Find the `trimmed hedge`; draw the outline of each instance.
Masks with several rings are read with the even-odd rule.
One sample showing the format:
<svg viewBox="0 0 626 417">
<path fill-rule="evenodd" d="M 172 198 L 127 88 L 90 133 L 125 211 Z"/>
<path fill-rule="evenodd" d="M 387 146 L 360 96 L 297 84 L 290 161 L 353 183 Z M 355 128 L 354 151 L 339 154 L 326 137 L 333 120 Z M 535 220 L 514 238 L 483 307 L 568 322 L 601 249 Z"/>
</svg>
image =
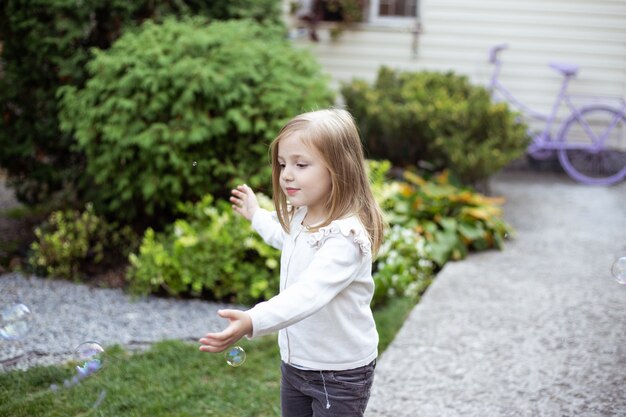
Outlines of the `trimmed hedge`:
<svg viewBox="0 0 626 417">
<path fill-rule="evenodd" d="M 370 158 L 390 160 L 394 166 L 405 167 L 421 165 L 435 171 L 449 170 L 466 184 L 478 184 L 524 153 L 528 143 L 527 128 L 504 103 L 492 103 L 488 92 L 485 88 L 472 85 L 467 77 L 450 73 L 428 72 L 403 72 L 381 67 L 377 79 L 373 85 L 361 80 L 343 84 L 341 90 L 346 102 L 359 124 L 365 146 Z"/>
<path fill-rule="evenodd" d="M 308 52 L 293 47 L 284 37 L 280 28 L 258 24 L 252 21 L 209 22 L 197 18 L 180 21 L 170 18 L 160 25 L 148 21 L 137 31 L 125 33 L 108 51 L 94 51 L 94 58 L 87 66 L 91 78 L 82 89 L 67 85 L 59 90 L 61 127 L 64 132 L 75 135 L 78 149 L 87 157 L 87 173 L 95 184 L 97 192 L 90 196 L 98 210 L 124 222 L 139 222 L 156 227 L 172 219 L 178 201 L 196 201 L 207 192 L 218 198 L 228 196 L 234 181 L 244 180 L 257 189 L 268 190 L 270 176 L 267 146 L 285 122 L 298 112 L 331 105 L 334 97 L 318 64 Z"/>
<path fill-rule="evenodd" d="M 63 85 L 83 86 L 88 76 L 85 66 L 90 58 L 90 48 L 108 49 L 124 31 L 148 19 L 161 20 L 167 16 L 201 15 L 213 19 L 246 19 L 275 24 L 281 23 L 281 0 L 141 0 L 137 1 L 115 0 L 4 0 L 0 6 L 0 41 L 3 45 L 0 57 L 0 158 L 0 165 L 8 171 L 10 181 L 22 203 L 35 203 L 44 201 L 54 192 L 62 189 L 77 188 L 79 193 L 91 186 L 84 176 L 84 156 L 82 152 L 72 148 L 72 135 L 60 133 L 57 120 L 58 106 L 56 96 L 57 88 Z"/>
</svg>

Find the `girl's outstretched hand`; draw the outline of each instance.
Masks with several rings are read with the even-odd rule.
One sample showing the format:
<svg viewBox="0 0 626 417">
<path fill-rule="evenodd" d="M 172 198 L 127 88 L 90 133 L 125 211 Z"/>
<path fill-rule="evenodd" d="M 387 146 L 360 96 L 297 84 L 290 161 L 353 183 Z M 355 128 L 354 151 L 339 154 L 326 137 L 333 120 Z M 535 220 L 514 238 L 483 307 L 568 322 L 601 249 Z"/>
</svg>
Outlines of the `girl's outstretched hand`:
<svg viewBox="0 0 626 417">
<path fill-rule="evenodd" d="M 248 220 L 251 221 L 256 211 L 259 207 L 259 205 L 255 194 L 249 186 L 245 185 L 240 185 L 231 191 L 232 196 L 230 198 L 231 203 L 233 203 L 232 208 Z"/>
<path fill-rule="evenodd" d="M 252 333 L 252 322 L 250 317 L 246 312 L 239 310 L 226 309 L 218 311 L 218 315 L 229 320 L 229 324 L 223 331 L 216 333 L 209 333 L 199 340 L 202 346 L 198 347 L 200 351 L 216 353 L 223 351 L 235 343 L 244 336 Z"/>
</svg>

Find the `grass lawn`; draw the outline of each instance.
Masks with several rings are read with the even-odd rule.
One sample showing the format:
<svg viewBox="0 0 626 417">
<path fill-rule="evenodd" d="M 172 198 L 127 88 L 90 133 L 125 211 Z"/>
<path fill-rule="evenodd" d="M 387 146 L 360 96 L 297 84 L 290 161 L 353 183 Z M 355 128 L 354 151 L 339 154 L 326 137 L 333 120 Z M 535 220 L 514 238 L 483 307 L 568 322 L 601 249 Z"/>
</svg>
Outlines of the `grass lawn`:
<svg viewBox="0 0 626 417">
<path fill-rule="evenodd" d="M 0 416 L 13 417 L 125 416 L 158 417 L 212 416 L 239 417 L 257 416 L 268 417 L 280 415 L 279 394 L 280 373 L 279 368 L 279 355 L 275 336 L 268 336 L 256 341 L 242 340 L 240 344 L 247 352 L 247 361 L 242 367 L 234 368 L 227 365 L 222 354 L 199 353 L 197 344 L 174 341 L 166 341 L 156 344 L 147 352 L 132 355 L 118 347 L 108 348 L 104 369 L 70 388 L 61 388 L 53 393 L 49 385 L 61 383 L 76 373 L 72 365 L 31 368 L 27 371 L 14 371 L 0 374 Z M 379 352 L 383 352 L 398 331 L 415 302 L 407 299 L 396 299 L 374 312 L 380 336 Z"/>
</svg>

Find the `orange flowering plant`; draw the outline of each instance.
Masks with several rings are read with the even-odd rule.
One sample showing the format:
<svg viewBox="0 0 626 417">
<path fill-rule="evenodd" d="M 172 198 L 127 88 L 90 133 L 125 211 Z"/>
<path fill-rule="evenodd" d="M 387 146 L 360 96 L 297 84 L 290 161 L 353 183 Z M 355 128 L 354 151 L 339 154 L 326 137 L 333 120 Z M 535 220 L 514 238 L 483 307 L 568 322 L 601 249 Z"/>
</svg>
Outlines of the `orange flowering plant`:
<svg viewBox="0 0 626 417">
<path fill-rule="evenodd" d="M 380 183 L 373 186 L 379 203 L 385 212 L 390 225 L 399 225 L 412 230 L 426 240 L 426 254 L 438 267 L 442 267 L 448 260 L 456 260 L 464 258 L 470 250 L 480 251 L 494 248 L 502 250 L 505 238 L 512 235 L 513 229 L 502 219 L 502 206 L 505 200 L 500 197 L 490 197 L 455 184 L 446 170 L 427 179 L 410 170 L 403 170 L 397 179 Z M 370 169 L 379 177 L 383 176 L 391 169 L 390 162 L 374 162 L 375 167 Z"/>
</svg>

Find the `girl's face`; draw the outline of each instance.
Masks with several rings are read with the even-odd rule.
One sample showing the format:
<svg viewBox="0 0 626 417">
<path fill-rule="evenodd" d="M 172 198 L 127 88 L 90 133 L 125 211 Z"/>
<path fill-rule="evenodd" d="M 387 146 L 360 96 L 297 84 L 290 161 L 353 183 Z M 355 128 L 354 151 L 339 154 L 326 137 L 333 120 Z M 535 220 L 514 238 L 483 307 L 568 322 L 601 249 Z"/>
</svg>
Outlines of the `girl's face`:
<svg viewBox="0 0 626 417">
<path fill-rule="evenodd" d="M 298 207 L 307 206 L 307 217 L 310 222 L 319 222 L 327 216 L 325 205 L 329 198 L 331 191 L 331 174 L 324 164 L 321 157 L 309 147 L 305 146 L 298 134 L 295 133 L 281 140 L 278 145 L 278 161 L 280 169 L 280 185 L 288 200 L 292 205 Z"/>
</svg>

